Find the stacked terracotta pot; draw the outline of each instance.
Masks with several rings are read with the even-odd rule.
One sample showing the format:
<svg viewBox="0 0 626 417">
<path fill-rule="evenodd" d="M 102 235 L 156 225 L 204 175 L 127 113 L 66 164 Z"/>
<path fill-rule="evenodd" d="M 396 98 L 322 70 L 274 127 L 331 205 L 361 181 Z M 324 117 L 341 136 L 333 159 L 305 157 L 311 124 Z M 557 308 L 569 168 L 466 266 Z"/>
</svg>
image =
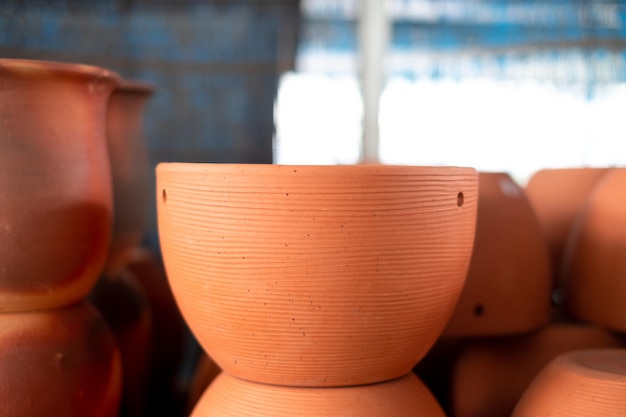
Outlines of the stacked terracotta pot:
<svg viewBox="0 0 626 417">
<path fill-rule="evenodd" d="M 558 269 L 552 266 L 549 248 L 554 259 L 563 252 L 562 229 L 574 223 L 571 204 L 581 205 L 582 197 L 569 205 L 562 216 L 551 215 L 559 221 L 559 240 L 548 240 L 544 220 L 536 206 L 534 182 L 524 191 L 505 173 L 480 173 L 479 178 L 479 198 L 476 239 L 466 284 L 451 320 L 445 330 L 444 335 L 418 372 L 433 388 L 451 415 L 458 417 L 501 417 L 509 416 L 526 388 L 543 367 L 560 354 L 571 350 L 596 347 L 600 348 L 625 346 L 622 338 L 598 326 L 564 318 L 559 306 L 550 301 L 559 287 L 554 275 Z M 564 187 L 545 194 L 558 201 L 557 193 L 568 191 Z M 559 201 L 570 202 L 566 196 Z M 448 369 L 442 376 L 441 369 Z"/>
<path fill-rule="evenodd" d="M 624 415 L 626 411 L 626 398 L 623 394 L 626 384 L 624 373 L 626 354 L 623 343 L 626 326 L 623 304 L 626 288 L 622 278 L 626 272 L 626 169 L 615 168 L 610 170 L 580 170 L 576 172 L 578 177 L 585 175 L 592 178 L 585 194 L 572 219 L 561 260 L 558 287 L 562 295 L 564 313 L 574 319 L 601 327 L 621 342 L 620 349 L 606 350 L 583 350 L 558 357 L 538 375 L 519 402 L 514 415 L 518 417 L 537 415 L 578 415 L 582 416 L 603 415 Z M 563 172 L 556 171 L 548 173 L 554 176 Z"/>
<path fill-rule="evenodd" d="M 47 62 L 1 59 L 0 64 L 0 343 L 0 416 L 20 417 L 47 416 L 91 416 L 114 417 L 118 411 L 121 381 L 120 356 L 113 337 L 97 310 L 85 299 L 101 273 L 109 245 L 112 214 L 111 185 L 105 130 L 107 100 L 120 78 L 110 71 L 88 66 Z"/>
<path fill-rule="evenodd" d="M 208 354 L 224 370 L 207 389 L 191 414 L 196 417 L 217 415 L 314 416 L 356 415 L 361 416 L 443 416 L 443 412 L 430 392 L 410 370 L 432 346 L 449 318 L 465 279 L 474 236 L 478 181 L 473 169 L 383 166 L 311 166 L 188 164 L 170 163 L 157 167 L 157 190 L 159 233 L 167 274 L 184 318 Z"/>
</svg>

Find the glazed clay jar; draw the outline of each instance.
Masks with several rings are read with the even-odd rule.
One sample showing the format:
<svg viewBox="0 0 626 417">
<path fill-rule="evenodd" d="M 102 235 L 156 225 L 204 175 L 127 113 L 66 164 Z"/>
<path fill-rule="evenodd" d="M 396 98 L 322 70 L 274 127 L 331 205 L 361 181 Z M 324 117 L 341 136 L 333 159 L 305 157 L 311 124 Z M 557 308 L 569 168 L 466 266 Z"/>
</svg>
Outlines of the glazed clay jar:
<svg viewBox="0 0 626 417">
<path fill-rule="evenodd" d="M 386 382 L 355 387 L 325 388 L 291 387 L 269 385 L 246 381 L 221 373 L 200 400 L 190 417 L 222 416 L 227 417 L 255 417 L 259 416 L 276 417 L 333 417 L 337 416 L 356 417 L 376 417 L 383 416 L 406 417 L 413 416 L 436 417 L 445 417 L 438 403 L 419 379 L 411 373 L 401 378 Z"/>
<path fill-rule="evenodd" d="M 157 166 L 158 227 L 166 271 L 182 314 L 205 350 L 225 372 L 251 381 L 294 386 L 346 386 L 390 380 L 407 374 L 432 346 L 450 316 L 464 282 L 474 235 L 477 198 L 477 173 L 471 168 L 378 166 L 304 166 L 168 163 Z"/>
<path fill-rule="evenodd" d="M 551 311 L 551 278 L 547 245 L 535 215 L 522 189 L 505 173 L 479 173 L 479 200 L 475 242 L 466 283 L 456 308 L 444 332 L 445 336 L 476 336 L 513 334 L 526 332 L 539 327 L 548 321 Z"/>
<path fill-rule="evenodd" d="M 111 95 L 108 106 L 107 119 L 107 141 L 113 182 L 114 208 L 113 234 L 107 262 L 107 270 L 114 270 L 124 266 L 135 247 L 139 245 L 145 231 L 148 205 L 150 200 L 149 187 L 149 167 L 147 147 L 143 127 L 143 116 L 146 105 L 154 90 L 153 86 L 138 81 L 123 79 Z"/>
<path fill-rule="evenodd" d="M 0 59 L 0 180 L 0 311 L 31 310 L 68 305 L 86 297 L 99 275 L 105 262 L 111 231 L 111 182 L 105 135 L 106 106 L 110 93 L 120 79 L 117 75 L 104 69 L 82 65 L 20 60 Z"/>
<path fill-rule="evenodd" d="M 121 387 L 121 360 L 112 335 L 97 310 L 87 303 L 81 303 L 70 307 L 43 311 L 4 313 L 0 314 L 0 413 L 0 417 L 44 417 L 53 416 L 76 417 L 117 417 Z"/>
<path fill-rule="evenodd" d="M 511 417 L 532 417 L 541 416 L 564 417 L 626 416 L 626 349 L 594 349 L 570 352 L 555 359 L 537 376 L 531 385 L 526 391 L 515 409 Z"/>
<path fill-rule="evenodd" d="M 468 340 L 453 363 L 450 386 L 451 415 L 458 417 L 509 417 L 523 393 L 540 371 L 557 356 L 569 351 L 593 348 L 620 348 L 626 346 L 626 342 L 624 338 L 592 325 L 579 323 L 553 322 L 537 331 L 527 334 L 505 337 Z"/>
<path fill-rule="evenodd" d="M 546 238 L 550 252 L 553 275 L 553 282 L 557 282 L 559 278 L 562 259 L 569 233 L 576 218 L 585 204 L 590 193 L 597 182 L 609 170 L 600 168 L 565 168 L 561 169 L 546 169 L 536 172 L 530 179 L 524 190 L 535 212 Z"/>
</svg>

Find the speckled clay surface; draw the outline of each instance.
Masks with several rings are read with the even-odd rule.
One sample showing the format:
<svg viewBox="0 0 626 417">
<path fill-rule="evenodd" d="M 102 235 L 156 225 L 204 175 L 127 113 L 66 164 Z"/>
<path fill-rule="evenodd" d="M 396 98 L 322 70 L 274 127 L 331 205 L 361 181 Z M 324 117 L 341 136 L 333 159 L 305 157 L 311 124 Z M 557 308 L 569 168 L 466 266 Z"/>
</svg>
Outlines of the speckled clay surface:
<svg viewBox="0 0 626 417">
<path fill-rule="evenodd" d="M 446 336 L 474 336 L 516 334 L 535 329 L 547 322 L 550 316 L 552 283 L 547 245 L 535 215 L 522 189 L 506 173 L 479 173 L 479 202 L 475 242 L 466 283 L 453 315 L 444 332 Z"/>
<path fill-rule="evenodd" d="M 307 166 L 184 164 L 169 163 L 157 166 L 157 196 L 159 231 L 166 269 L 173 291 L 185 319 L 205 349 L 222 369 L 236 376 L 253 381 L 296 386 L 340 386 L 371 383 L 392 379 L 408 373 L 435 341 L 449 317 L 463 285 L 474 236 L 477 196 L 477 172 L 468 168 L 373 166 Z"/>
<path fill-rule="evenodd" d="M 626 416 L 626 349 L 599 349 L 597 350 L 585 350 L 567 353 L 555 359 L 538 375 L 524 394 L 511 417 L 534 417 L 539 416 L 562 417 Z"/>
<path fill-rule="evenodd" d="M 105 134 L 106 105 L 111 91 L 119 81 L 119 76 L 107 70 L 89 66 L 32 61 L 0 59 L 0 184 L 0 311 L 30 310 L 69 305 L 85 297 L 103 268 L 109 244 L 112 212 L 111 181 Z"/>
<path fill-rule="evenodd" d="M 456 417 L 509 417 L 525 390 L 539 372 L 552 360 L 561 354 L 573 350 L 593 348 L 617 348 L 626 346 L 625 339 L 593 325 L 556 322 L 547 325 L 537 331 L 519 336 L 469 340 L 454 363 L 451 381 L 451 413 Z"/>
<path fill-rule="evenodd" d="M 398 379 L 382 383 L 355 387 L 323 388 L 285 387 L 254 383 L 240 380 L 222 372 L 202 397 L 190 417 L 222 416 L 227 417 L 334 417 L 338 416 L 351 417 L 377 417 L 382 416 L 405 417 L 446 417 L 430 392 L 415 375 L 410 374 Z"/>
<path fill-rule="evenodd" d="M 85 302 L 68 308 L 33 312 L 0 313 L 0 404 L 0 417 L 48 417 L 53 416 L 76 417 L 117 417 L 120 397 L 122 371 L 120 358 L 113 336 L 96 309 Z"/>
</svg>

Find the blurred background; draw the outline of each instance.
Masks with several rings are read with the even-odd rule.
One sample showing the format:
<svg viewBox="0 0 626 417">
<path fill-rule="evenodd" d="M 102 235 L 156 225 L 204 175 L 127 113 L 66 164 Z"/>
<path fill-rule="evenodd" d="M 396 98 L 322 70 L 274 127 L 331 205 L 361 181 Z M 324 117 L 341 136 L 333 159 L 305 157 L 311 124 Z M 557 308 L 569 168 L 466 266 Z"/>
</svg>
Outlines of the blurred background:
<svg viewBox="0 0 626 417">
<path fill-rule="evenodd" d="M 626 105 L 626 5 L 616 1 L 386 0 L 272 0 L 197 1 L 191 0 L 6 0 L 0 3 L 0 56 L 90 63 L 118 70 L 123 76 L 153 83 L 158 91 L 149 104 L 145 120 L 152 165 L 162 161 L 186 161 L 312 164 L 352 164 L 363 160 L 397 164 L 462 165 L 485 171 L 507 171 L 522 184 L 538 169 L 550 167 L 623 165 L 626 161 L 621 114 Z M 156 233 L 155 214 L 151 211 L 151 235 Z"/>
</svg>

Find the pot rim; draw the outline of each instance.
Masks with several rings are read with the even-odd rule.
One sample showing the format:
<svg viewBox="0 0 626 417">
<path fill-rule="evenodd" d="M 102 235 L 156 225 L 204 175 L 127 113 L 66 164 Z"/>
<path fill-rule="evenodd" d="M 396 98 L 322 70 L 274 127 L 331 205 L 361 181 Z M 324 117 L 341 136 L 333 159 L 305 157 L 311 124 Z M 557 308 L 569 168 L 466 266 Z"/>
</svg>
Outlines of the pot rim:
<svg viewBox="0 0 626 417">
<path fill-rule="evenodd" d="M 80 63 L 40 60 L 5 58 L 0 58 L 0 73 L 7 72 L 18 73 L 33 76 L 48 76 L 50 73 L 60 75 L 81 78 L 89 78 L 108 79 L 119 85 L 122 76 L 116 72 L 102 67 Z"/>
</svg>

